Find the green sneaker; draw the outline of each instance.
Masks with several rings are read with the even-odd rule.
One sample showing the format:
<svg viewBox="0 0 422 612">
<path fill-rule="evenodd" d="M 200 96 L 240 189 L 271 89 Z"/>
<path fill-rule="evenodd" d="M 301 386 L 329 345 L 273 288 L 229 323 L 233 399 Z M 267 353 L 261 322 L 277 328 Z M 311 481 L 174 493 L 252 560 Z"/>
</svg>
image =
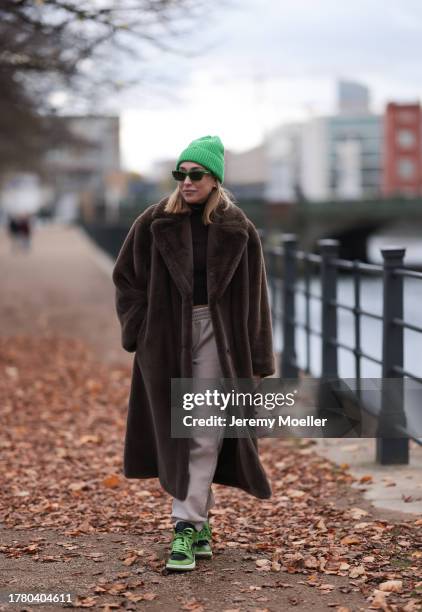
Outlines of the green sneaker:
<svg viewBox="0 0 422 612">
<path fill-rule="evenodd" d="M 212 534 L 210 525 L 208 521 L 206 521 L 203 526 L 201 530 L 197 535 L 196 541 L 194 544 L 194 549 L 195 557 L 200 558 L 212 558 L 212 553 L 211 544 Z"/>
<path fill-rule="evenodd" d="M 174 530 L 171 553 L 165 567 L 170 570 L 192 570 L 196 568 L 195 558 L 195 554 L 193 546 L 196 540 L 197 532 L 191 523 L 183 521 L 178 521 Z"/>
</svg>

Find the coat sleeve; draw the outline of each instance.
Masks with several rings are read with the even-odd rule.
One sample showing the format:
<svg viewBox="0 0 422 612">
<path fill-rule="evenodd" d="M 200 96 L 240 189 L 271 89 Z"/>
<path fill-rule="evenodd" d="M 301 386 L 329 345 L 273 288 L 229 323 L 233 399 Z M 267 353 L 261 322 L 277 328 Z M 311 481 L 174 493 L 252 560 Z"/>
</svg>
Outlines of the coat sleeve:
<svg viewBox="0 0 422 612">
<path fill-rule="evenodd" d="M 112 277 L 115 288 L 115 305 L 121 328 L 121 342 L 124 349 L 129 352 L 135 352 L 137 344 L 137 338 L 142 322 L 147 310 L 148 277 L 150 266 L 150 243 L 149 228 L 145 222 L 146 210 L 135 221 L 129 231 L 120 250 L 112 272 Z"/>
<path fill-rule="evenodd" d="M 248 329 L 251 351 L 253 374 L 263 377 L 275 374 L 275 365 L 272 323 L 269 302 L 264 255 L 259 235 L 254 225 L 250 222 L 249 230 L 248 253 L 249 285 L 249 298 Z"/>
</svg>

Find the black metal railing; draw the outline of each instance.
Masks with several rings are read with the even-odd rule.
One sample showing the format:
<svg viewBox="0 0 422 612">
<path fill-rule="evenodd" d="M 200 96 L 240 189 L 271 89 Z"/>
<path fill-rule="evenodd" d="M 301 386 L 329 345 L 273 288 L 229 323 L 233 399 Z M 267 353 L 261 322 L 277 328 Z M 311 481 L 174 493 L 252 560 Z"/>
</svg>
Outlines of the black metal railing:
<svg viewBox="0 0 422 612">
<path fill-rule="evenodd" d="M 422 379 L 404 368 L 404 329 L 422 333 L 422 328 L 403 319 L 404 289 L 404 278 L 422 279 L 422 273 L 404 267 L 405 248 L 390 247 L 381 249 L 383 264 L 369 264 L 357 260 L 351 261 L 338 258 L 339 241 L 330 239 L 323 239 L 318 242 L 320 254 L 306 252 L 297 248 L 297 237 L 293 234 L 283 234 L 278 245 L 264 247 L 270 291 L 273 323 L 274 329 L 282 329 L 282 349 L 280 359 L 280 377 L 297 378 L 300 371 L 312 376 L 317 374 L 311 372 L 311 335 L 319 336 L 321 343 L 321 379 L 339 378 L 338 367 L 338 351 L 343 348 L 354 356 L 355 377 L 358 383 L 362 380 L 362 358 L 380 365 L 382 384 L 391 378 L 410 379 L 422 384 Z M 383 464 L 409 463 L 409 437 L 421 444 L 421 440 L 406 428 L 403 394 L 396 417 L 397 429 L 403 437 L 385 437 L 381 434 L 377 438 L 376 461 Z M 375 275 L 382 278 L 382 315 L 362 308 L 362 275 Z M 361 327 L 362 316 L 379 321 L 382 326 L 382 343 L 380 358 L 362 349 Z M 354 343 L 350 345 L 338 340 L 338 310 L 347 311 L 353 315 Z M 346 304 L 339 301 L 337 295 L 339 271 L 348 272 L 353 280 L 353 304 Z M 380 409 L 376 416 L 379 424 L 378 431 L 383 432 L 383 423 L 389 415 L 389 394 L 382 391 Z M 296 341 L 298 328 L 304 331 L 306 344 L 304 365 L 297 362 Z M 320 331 L 312 326 L 310 300 L 317 300 L 321 303 Z M 297 320 L 296 299 L 297 293 L 305 298 L 305 314 L 304 321 Z M 318 278 L 321 290 L 319 294 L 311 291 L 312 266 L 318 270 Z M 297 273 L 300 264 L 302 274 Z M 303 287 L 298 285 L 303 278 Z"/>
</svg>

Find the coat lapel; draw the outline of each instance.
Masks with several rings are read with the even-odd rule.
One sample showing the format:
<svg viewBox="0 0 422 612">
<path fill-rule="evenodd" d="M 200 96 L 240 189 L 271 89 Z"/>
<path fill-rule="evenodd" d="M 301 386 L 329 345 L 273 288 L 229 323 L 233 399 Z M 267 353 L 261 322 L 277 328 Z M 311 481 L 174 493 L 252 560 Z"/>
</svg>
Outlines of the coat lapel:
<svg viewBox="0 0 422 612">
<path fill-rule="evenodd" d="M 160 252 L 167 267 L 180 293 L 184 296 L 188 296 L 192 294 L 193 255 L 191 243 L 192 241 L 189 219 L 183 219 L 182 215 L 176 214 L 173 219 L 168 217 L 157 219 L 151 223 L 151 230 L 157 247 Z"/>
<path fill-rule="evenodd" d="M 229 223 L 227 219 L 227 223 L 216 223 L 209 226 L 207 254 L 207 282 L 208 298 L 211 303 L 220 298 L 228 286 L 239 263 L 247 243 L 248 237 L 247 224 L 238 222 Z"/>
<path fill-rule="evenodd" d="M 248 229 L 246 215 L 235 205 L 234 207 L 216 215 L 215 221 L 209 225 L 208 234 L 207 257 L 207 286 L 209 303 L 213 302 L 221 297 L 228 285 L 240 261 L 248 239 Z M 158 204 L 155 217 L 151 225 L 151 230 L 156 244 L 171 275 L 173 280 L 182 296 L 189 298 L 193 295 L 193 256 L 190 212 L 172 214 L 163 212 L 166 199 Z"/>
</svg>

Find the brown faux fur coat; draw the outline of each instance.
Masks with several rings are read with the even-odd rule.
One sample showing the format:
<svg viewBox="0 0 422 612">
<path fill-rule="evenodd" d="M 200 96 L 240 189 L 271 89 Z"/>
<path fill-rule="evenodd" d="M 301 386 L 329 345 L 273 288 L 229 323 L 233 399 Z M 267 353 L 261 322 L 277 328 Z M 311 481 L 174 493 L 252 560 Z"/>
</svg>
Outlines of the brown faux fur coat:
<svg viewBox="0 0 422 612">
<path fill-rule="evenodd" d="M 193 252 L 189 211 L 173 214 L 164 212 L 167 197 L 148 207 L 134 222 L 119 253 L 113 272 L 113 281 L 116 287 L 116 308 L 122 331 L 122 346 L 126 351 L 135 352 L 130 393 L 124 456 L 124 473 L 127 478 L 145 478 L 158 477 L 163 488 L 174 497 L 185 500 L 188 484 L 189 439 L 171 438 L 170 399 L 170 378 L 192 378 Z M 268 376 L 275 373 L 271 317 L 268 300 L 265 266 L 259 234 L 253 224 L 239 207 L 235 205 L 227 210 L 219 210 L 208 230 L 207 271 L 208 300 L 222 372 L 225 378 L 250 378 L 254 375 Z M 258 455 L 257 438 L 225 438 L 219 457 L 213 482 L 240 488 L 259 498 L 271 497 L 271 488 Z"/>
</svg>

